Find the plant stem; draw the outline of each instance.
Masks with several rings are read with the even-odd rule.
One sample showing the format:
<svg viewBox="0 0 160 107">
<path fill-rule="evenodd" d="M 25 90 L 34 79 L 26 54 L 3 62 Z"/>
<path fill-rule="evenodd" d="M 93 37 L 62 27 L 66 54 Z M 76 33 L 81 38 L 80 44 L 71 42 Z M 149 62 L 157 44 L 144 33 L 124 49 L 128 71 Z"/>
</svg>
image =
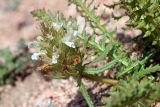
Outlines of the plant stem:
<svg viewBox="0 0 160 107">
<path fill-rule="evenodd" d="M 97 20 L 93 12 L 92 12 L 88 9 L 87 5 L 86 5 L 81 1 L 83 0 L 74 0 L 74 3 L 81 7 L 82 10 L 86 13 L 88 13 L 86 15 L 88 19 L 92 21 L 94 24 L 95 22 L 96 27 L 100 29 L 103 33 L 105 35 L 109 38 L 110 41 L 114 43 L 115 41 L 114 42 L 112 35 L 113 37 L 113 34 L 107 31 L 99 22 L 99 20 Z"/>
<path fill-rule="evenodd" d="M 78 82 L 79 89 L 81 92 L 89 107 L 94 107 L 94 105 L 91 99 L 91 98 L 88 93 L 87 90 L 81 80 L 82 79 L 78 79 L 77 83 Z"/>
<path fill-rule="evenodd" d="M 110 79 L 103 78 L 98 76 L 93 75 L 89 74 L 83 73 L 82 72 L 81 77 L 84 78 L 92 80 L 99 82 L 103 82 L 102 83 L 114 85 L 118 83 L 118 80 Z"/>
</svg>

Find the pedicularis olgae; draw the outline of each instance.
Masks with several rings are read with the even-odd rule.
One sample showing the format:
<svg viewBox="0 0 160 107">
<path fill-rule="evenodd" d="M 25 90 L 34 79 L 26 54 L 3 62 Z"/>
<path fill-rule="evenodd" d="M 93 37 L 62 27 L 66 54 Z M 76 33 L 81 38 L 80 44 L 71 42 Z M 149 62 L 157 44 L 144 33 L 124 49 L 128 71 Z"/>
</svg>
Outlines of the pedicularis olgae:
<svg viewBox="0 0 160 107">
<path fill-rule="evenodd" d="M 160 98 L 159 77 L 153 77 L 152 74 L 160 70 L 159 64 L 146 66 L 146 64 L 151 57 L 152 53 L 146 56 L 143 55 L 137 58 L 130 58 L 129 54 L 122 48 L 122 43 L 115 39 L 116 29 L 111 32 L 108 31 L 107 21 L 102 24 L 101 22 L 104 12 L 98 16 L 96 15 L 96 11 L 99 5 L 94 5 L 94 0 L 89 1 L 75 0 L 71 0 L 68 2 L 75 4 L 77 7 L 77 9 L 85 21 L 81 22 L 76 20 L 76 18 L 65 19 L 61 13 L 54 14 L 44 9 L 39 9 L 32 12 L 32 15 L 37 18 L 40 22 L 40 34 L 34 42 L 30 43 L 29 47 L 35 49 L 35 53 L 30 57 L 34 60 L 40 60 L 47 66 L 42 70 L 46 71 L 50 71 L 48 75 L 54 78 L 64 78 L 66 79 L 71 76 L 76 79 L 80 90 L 86 101 L 89 107 L 94 107 L 94 104 L 88 94 L 82 82 L 82 77 L 90 80 L 112 85 L 108 96 L 103 96 L 105 100 L 102 102 L 108 107 L 118 107 L 134 105 L 135 106 L 139 106 L 143 105 L 147 106 L 158 100 Z M 114 69 L 115 71 L 112 78 L 109 76 L 101 77 L 100 75 Z M 90 33 L 89 31 L 85 28 L 90 28 Z M 109 7 L 104 4 L 103 6 Z"/>
</svg>

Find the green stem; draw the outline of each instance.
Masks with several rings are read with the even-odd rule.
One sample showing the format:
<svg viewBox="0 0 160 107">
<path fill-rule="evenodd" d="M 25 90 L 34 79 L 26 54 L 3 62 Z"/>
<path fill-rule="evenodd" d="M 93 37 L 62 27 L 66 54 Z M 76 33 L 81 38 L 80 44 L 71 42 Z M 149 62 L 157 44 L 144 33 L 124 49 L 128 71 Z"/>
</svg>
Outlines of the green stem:
<svg viewBox="0 0 160 107">
<path fill-rule="evenodd" d="M 107 84 L 116 85 L 118 82 L 118 80 L 110 79 L 103 78 L 98 76 L 93 75 L 84 73 L 82 73 L 81 76 L 83 78 L 89 79 L 94 81 L 101 82 Z"/>
<path fill-rule="evenodd" d="M 94 105 L 91 99 L 91 98 L 88 93 L 87 90 L 81 80 L 82 79 L 78 79 L 77 83 L 78 82 L 79 89 L 81 92 L 89 107 L 94 107 Z"/>
<path fill-rule="evenodd" d="M 103 27 L 100 23 L 96 18 L 96 17 L 93 12 L 92 12 L 88 9 L 87 5 L 86 5 L 81 1 L 83 0 L 73 0 L 76 2 L 74 3 L 81 7 L 82 10 L 86 13 L 88 13 L 85 15 L 89 17 L 86 17 L 93 22 L 94 24 L 95 22 L 96 27 L 102 31 L 102 33 L 108 37 L 110 41 L 111 42 L 115 44 L 115 42 L 113 38 L 113 34 L 109 32 L 104 28 L 106 27 Z"/>
</svg>

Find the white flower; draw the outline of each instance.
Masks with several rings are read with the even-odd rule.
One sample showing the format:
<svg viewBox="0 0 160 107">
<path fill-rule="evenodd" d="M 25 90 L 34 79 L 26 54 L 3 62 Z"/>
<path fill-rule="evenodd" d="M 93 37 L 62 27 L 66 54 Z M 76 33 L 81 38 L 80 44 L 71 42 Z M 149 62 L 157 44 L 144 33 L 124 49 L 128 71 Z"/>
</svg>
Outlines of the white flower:
<svg viewBox="0 0 160 107">
<path fill-rule="evenodd" d="M 67 29 L 70 25 L 71 27 L 72 22 L 70 20 L 67 24 Z"/>
<path fill-rule="evenodd" d="M 51 64 L 52 63 L 52 59 L 47 56 L 46 53 L 42 52 L 36 52 L 38 53 L 33 53 L 31 57 L 32 60 L 42 60 L 43 61 Z"/>
<path fill-rule="evenodd" d="M 78 36 L 78 31 L 74 30 L 72 29 L 74 28 L 69 28 L 71 27 L 67 28 L 67 34 L 64 34 L 66 35 L 62 38 L 62 42 L 68 46 L 72 48 L 75 48 L 76 47 L 74 42 L 76 38 L 77 34 Z"/>
<path fill-rule="evenodd" d="M 68 35 L 65 35 L 65 36 L 62 40 L 63 43 L 70 47 L 75 48 L 75 45 L 73 41 L 73 37 Z"/>
<path fill-rule="evenodd" d="M 53 50 L 52 59 L 51 63 L 54 64 L 55 64 L 59 61 L 57 61 L 59 57 L 59 52 L 56 46 L 53 46 Z"/>
<path fill-rule="evenodd" d="M 31 57 L 32 60 L 42 60 L 46 62 L 50 62 L 50 60 L 48 59 L 50 59 L 47 55 L 47 51 L 45 50 L 41 50 L 41 51 L 33 53 Z"/>
<path fill-rule="evenodd" d="M 47 38 L 51 40 L 55 39 L 54 38 L 52 35 L 48 34 L 47 33 Z"/>
<path fill-rule="evenodd" d="M 65 41 L 62 43 L 64 43 L 68 46 L 74 48 L 75 48 L 75 46 L 74 42 Z"/>
<path fill-rule="evenodd" d="M 39 45 L 40 44 L 36 41 L 32 41 L 34 42 L 30 42 L 28 45 L 28 48 L 37 48 Z"/>
<path fill-rule="evenodd" d="M 57 60 L 59 56 L 52 56 L 52 64 L 56 64 L 58 61 Z"/>
<path fill-rule="evenodd" d="M 33 53 L 31 57 L 32 60 L 39 60 L 43 58 L 44 55 L 45 57 L 45 53 L 37 52 L 39 53 Z"/>
<path fill-rule="evenodd" d="M 75 30 L 73 33 L 73 36 L 77 36 L 78 34 L 77 30 L 76 32 Z"/>
<path fill-rule="evenodd" d="M 52 23 L 52 24 L 56 31 L 60 30 L 63 26 L 63 20 L 62 22 L 59 15 L 56 16 L 56 21 Z"/>
<path fill-rule="evenodd" d="M 53 50 L 53 53 L 58 53 L 58 50 L 56 46 L 53 46 L 52 50 L 53 48 L 52 52 Z"/>
<path fill-rule="evenodd" d="M 81 17 L 78 17 L 77 20 L 78 28 L 78 32 L 81 33 L 83 32 L 86 24 L 85 21 L 85 19 Z"/>
<path fill-rule="evenodd" d="M 44 40 L 45 39 L 41 36 L 38 36 L 37 39 L 38 42 L 40 42 Z"/>
<path fill-rule="evenodd" d="M 60 30 L 62 28 L 63 24 L 62 22 L 53 22 L 52 24 L 56 31 Z"/>
</svg>

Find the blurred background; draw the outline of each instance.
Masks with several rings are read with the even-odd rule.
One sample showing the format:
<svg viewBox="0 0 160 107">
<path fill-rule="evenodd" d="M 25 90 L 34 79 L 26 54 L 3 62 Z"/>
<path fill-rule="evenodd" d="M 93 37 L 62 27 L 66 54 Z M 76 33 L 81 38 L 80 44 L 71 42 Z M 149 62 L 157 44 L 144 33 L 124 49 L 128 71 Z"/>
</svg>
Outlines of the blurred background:
<svg viewBox="0 0 160 107">
<path fill-rule="evenodd" d="M 46 0 L 48 1 L 42 0 L 0 0 L 0 37 L 1 43 L 0 47 L 4 47 L 9 46 L 12 48 L 15 47 L 16 43 L 20 38 L 24 38 L 28 41 L 32 39 L 37 33 L 36 29 L 36 25 L 32 16 L 30 13 L 32 11 L 36 9 L 42 8 L 49 9 L 54 12 L 56 11 L 60 11 L 64 13 L 68 13 L 67 0 Z"/>
</svg>

